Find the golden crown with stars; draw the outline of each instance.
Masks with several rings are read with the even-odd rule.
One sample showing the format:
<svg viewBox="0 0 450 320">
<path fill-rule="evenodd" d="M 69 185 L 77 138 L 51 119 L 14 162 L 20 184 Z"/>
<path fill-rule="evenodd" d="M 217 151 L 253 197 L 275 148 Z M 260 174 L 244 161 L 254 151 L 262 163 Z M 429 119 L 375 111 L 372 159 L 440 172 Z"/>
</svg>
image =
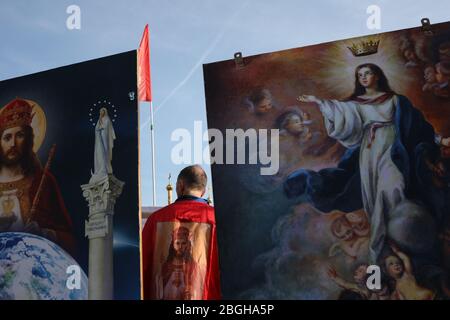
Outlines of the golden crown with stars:
<svg viewBox="0 0 450 320">
<path fill-rule="evenodd" d="M 358 43 L 352 43 L 352 46 L 347 48 L 352 52 L 353 56 L 365 56 L 377 53 L 380 40 L 370 40 L 368 41 L 362 41 Z"/>
<path fill-rule="evenodd" d="M 17 98 L 3 107 L 0 113 L 0 129 L 4 130 L 10 128 L 20 126 L 31 125 L 32 120 L 34 115 L 32 112 L 34 106 L 28 101 L 23 99 Z"/>
</svg>

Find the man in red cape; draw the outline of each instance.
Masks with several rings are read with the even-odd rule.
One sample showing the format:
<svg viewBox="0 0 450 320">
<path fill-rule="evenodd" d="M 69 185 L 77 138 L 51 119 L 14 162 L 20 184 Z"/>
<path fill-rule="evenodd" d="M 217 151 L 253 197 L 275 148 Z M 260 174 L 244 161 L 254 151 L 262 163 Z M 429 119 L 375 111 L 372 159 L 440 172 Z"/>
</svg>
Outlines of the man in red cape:
<svg viewBox="0 0 450 320">
<path fill-rule="evenodd" d="M 144 299 L 148 300 L 161 299 L 170 299 L 185 300 L 196 299 L 209 300 L 220 299 L 220 285 L 215 217 L 214 210 L 202 197 L 206 191 L 207 178 L 203 169 L 197 165 L 184 168 L 180 173 L 177 179 L 176 190 L 178 198 L 174 203 L 155 212 L 148 219 L 144 227 L 142 235 L 142 248 L 144 291 Z M 198 272 L 199 268 L 198 261 L 194 260 L 192 253 L 192 235 L 188 228 L 181 226 L 176 226 L 175 222 L 184 223 L 210 224 L 210 236 L 206 238 L 207 242 L 204 249 L 207 256 L 206 261 L 206 269 L 204 273 L 204 283 L 199 286 L 203 288 L 202 294 L 194 294 L 194 284 L 199 277 Z M 157 264 L 162 262 L 154 260 L 157 243 L 157 224 L 166 222 L 174 222 L 174 230 L 166 236 L 171 237 L 171 242 L 168 255 L 161 267 L 161 277 L 155 277 Z M 162 278 L 162 286 L 159 282 L 157 278 Z"/>
</svg>

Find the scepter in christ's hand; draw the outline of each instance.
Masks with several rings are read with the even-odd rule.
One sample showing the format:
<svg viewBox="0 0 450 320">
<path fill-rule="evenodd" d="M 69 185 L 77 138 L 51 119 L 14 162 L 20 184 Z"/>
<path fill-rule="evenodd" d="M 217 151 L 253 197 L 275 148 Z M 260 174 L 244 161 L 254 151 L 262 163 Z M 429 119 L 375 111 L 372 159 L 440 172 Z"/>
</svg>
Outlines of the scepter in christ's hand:
<svg viewBox="0 0 450 320">
<path fill-rule="evenodd" d="M 33 200 L 32 205 L 30 212 L 30 215 L 27 221 L 27 224 L 31 222 L 33 217 L 34 216 L 37 209 L 37 204 L 39 203 L 44 183 L 51 164 L 53 158 L 55 153 L 56 145 L 57 144 L 53 144 L 49 152 L 49 156 L 48 157 L 47 162 L 43 170 L 40 182 L 37 190 Z"/>
</svg>

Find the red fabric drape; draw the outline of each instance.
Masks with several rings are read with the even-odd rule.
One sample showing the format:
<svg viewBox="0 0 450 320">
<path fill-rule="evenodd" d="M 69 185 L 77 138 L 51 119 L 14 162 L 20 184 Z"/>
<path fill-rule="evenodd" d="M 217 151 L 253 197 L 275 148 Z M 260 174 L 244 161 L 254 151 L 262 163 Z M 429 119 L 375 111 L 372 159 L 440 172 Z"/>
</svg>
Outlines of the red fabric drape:
<svg viewBox="0 0 450 320">
<path fill-rule="evenodd" d="M 160 222 L 193 222 L 210 224 L 211 230 L 208 248 L 209 248 L 202 299 L 205 300 L 216 300 L 221 298 L 220 289 L 220 281 L 217 244 L 216 235 L 216 227 L 214 211 L 213 207 L 209 206 L 208 204 L 190 200 L 182 200 L 174 203 L 152 214 L 148 219 L 144 227 L 142 234 L 142 248 L 144 292 L 144 299 L 148 300 L 155 299 L 154 295 L 155 281 L 152 277 L 153 273 L 153 269 L 158 262 L 153 261 L 154 253 L 156 249 L 156 240 L 157 224 Z"/>
<path fill-rule="evenodd" d="M 147 24 L 146 26 L 139 46 L 138 53 L 138 61 L 137 66 L 138 70 L 138 101 L 146 101 L 150 102 L 152 99 L 151 85 L 150 66 L 150 59 L 149 36 L 149 29 Z"/>
</svg>

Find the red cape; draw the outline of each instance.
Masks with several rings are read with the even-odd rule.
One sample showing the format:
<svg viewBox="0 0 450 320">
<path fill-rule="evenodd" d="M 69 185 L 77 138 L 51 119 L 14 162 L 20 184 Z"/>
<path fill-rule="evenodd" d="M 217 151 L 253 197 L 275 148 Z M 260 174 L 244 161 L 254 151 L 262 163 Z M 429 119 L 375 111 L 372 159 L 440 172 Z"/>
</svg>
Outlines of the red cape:
<svg viewBox="0 0 450 320">
<path fill-rule="evenodd" d="M 216 228 L 214 208 L 205 203 L 192 200 L 182 200 L 174 203 L 153 213 L 148 219 L 144 227 L 142 234 L 143 283 L 144 287 L 144 299 L 149 300 L 154 298 L 153 289 L 155 285 L 152 278 L 154 265 L 153 257 L 155 250 L 157 222 L 193 222 L 210 224 L 211 228 L 211 232 L 206 270 L 205 281 L 203 288 L 202 300 L 216 300 L 221 298 L 220 291 L 220 283 L 216 234 Z"/>
</svg>

